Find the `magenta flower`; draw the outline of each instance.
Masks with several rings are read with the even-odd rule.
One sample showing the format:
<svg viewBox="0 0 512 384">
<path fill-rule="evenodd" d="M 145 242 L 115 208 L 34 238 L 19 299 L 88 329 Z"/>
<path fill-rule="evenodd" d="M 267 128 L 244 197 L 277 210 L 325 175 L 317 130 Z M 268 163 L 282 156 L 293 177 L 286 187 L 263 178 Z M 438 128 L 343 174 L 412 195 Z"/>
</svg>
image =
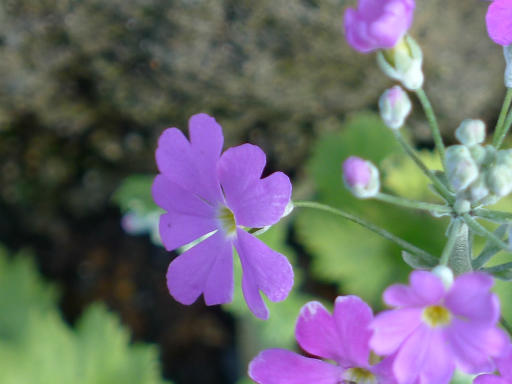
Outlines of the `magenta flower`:
<svg viewBox="0 0 512 384">
<path fill-rule="evenodd" d="M 259 318 L 268 319 L 268 310 L 259 292 L 263 292 L 271 301 L 280 301 L 286 298 L 293 284 L 293 271 L 287 259 L 247 232 L 243 228 L 257 228 L 275 224 L 280 220 L 291 197 L 291 184 L 289 178 L 281 172 L 276 172 L 265 178 L 260 178 L 266 163 L 266 156 L 258 146 L 246 144 L 228 149 L 221 155 L 223 140 L 222 127 L 211 117 L 203 113 L 191 117 L 189 123 L 190 143 L 178 128 L 169 128 L 161 135 L 156 152 L 156 160 L 160 174 L 155 179 L 152 190 L 154 201 L 167 212 L 161 216 L 159 229 L 162 241 L 167 250 L 173 250 L 196 240 L 205 235 L 211 235 L 172 261 L 167 272 L 167 283 L 170 294 L 178 301 L 187 305 L 192 304 L 202 293 L 207 306 L 231 302 L 233 294 L 233 245 L 238 252 L 243 270 L 242 288 L 248 307 Z"/>
<path fill-rule="evenodd" d="M 397 309 L 380 313 L 371 324 L 374 332 L 369 345 L 378 353 L 384 355 L 394 354 L 393 373 L 400 384 L 420 382 L 440 384 L 449 383 L 455 368 L 468 373 L 490 372 L 495 368 L 491 358 L 500 355 L 507 342 L 507 337 L 497 326 L 500 311 L 498 299 L 490 290 L 493 284 L 492 278 L 482 273 L 469 273 L 458 276 L 450 288 L 446 288 L 436 275 L 425 271 L 415 271 L 411 273 L 409 286 L 399 284 L 390 286 L 384 293 L 384 301 Z"/>
<path fill-rule="evenodd" d="M 501 376 L 489 375 L 481 375 L 476 378 L 473 383 L 476 384 L 512 384 L 512 345 L 509 345 L 504 354 L 500 358 L 496 359 L 496 365 L 498 369 Z"/>
<path fill-rule="evenodd" d="M 505 46 L 512 44 L 512 0 L 494 0 L 489 6 L 486 17 L 486 23 L 489 36 L 494 42 L 500 45 Z"/>
<path fill-rule="evenodd" d="M 393 48 L 406 33 L 410 27 L 412 23 L 415 4 L 414 0 L 359 0 L 358 10 L 350 8 L 345 12 L 344 19 L 345 34 L 348 42 L 354 49 L 360 52 L 365 53 L 380 49 L 386 49 Z"/>
<path fill-rule="evenodd" d="M 345 296 L 336 298 L 333 316 L 318 302 L 309 302 L 301 310 L 297 321 L 295 334 L 298 344 L 309 354 L 336 362 L 334 364 L 315 358 L 308 358 L 287 350 L 277 349 L 271 349 L 263 351 L 250 362 L 249 369 L 250 378 L 260 384 L 337 384 L 341 383 L 378 384 L 395 384 L 391 371 L 391 362 L 389 358 L 375 365 L 369 364 L 370 352 L 368 344 L 371 334 L 369 327 L 373 317 L 371 309 L 366 303 L 356 296 Z"/>
</svg>

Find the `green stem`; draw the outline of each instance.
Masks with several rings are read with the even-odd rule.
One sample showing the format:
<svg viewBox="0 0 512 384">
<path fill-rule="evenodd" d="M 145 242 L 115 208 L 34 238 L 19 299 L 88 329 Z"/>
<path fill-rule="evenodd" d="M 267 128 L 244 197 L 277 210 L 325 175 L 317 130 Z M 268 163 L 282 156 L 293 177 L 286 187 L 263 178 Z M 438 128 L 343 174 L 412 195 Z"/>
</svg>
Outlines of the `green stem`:
<svg viewBox="0 0 512 384">
<path fill-rule="evenodd" d="M 504 136 L 504 134 L 502 138 L 502 132 L 504 125 L 505 119 L 510 108 L 512 101 L 512 88 L 508 88 L 504 100 L 496 127 L 495 128 L 493 140 L 493 145 L 497 148 L 500 146 Z"/>
<path fill-rule="evenodd" d="M 483 208 L 478 208 L 474 210 L 474 214 L 479 217 L 486 219 L 493 222 L 501 223 L 505 224 L 512 223 L 512 213 L 499 211 L 490 210 Z"/>
<path fill-rule="evenodd" d="M 447 242 L 443 250 L 440 260 L 439 265 L 447 266 L 454 251 L 458 236 L 462 223 L 460 219 L 454 219 L 451 223 Z"/>
<path fill-rule="evenodd" d="M 411 200 L 400 197 L 382 193 L 378 193 L 375 197 L 377 199 L 384 202 L 404 207 L 422 210 L 425 210 L 431 212 L 444 213 L 448 213 L 452 212 L 452 208 L 446 206 Z"/>
<path fill-rule="evenodd" d="M 512 110 L 508 115 L 506 120 L 504 124 L 498 140 L 495 146 L 496 149 L 499 149 L 503 143 L 504 140 L 512 124 Z"/>
<path fill-rule="evenodd" d="M 507 262 L 509 263 L 506 263 L 490 267 L 482 269 L 486 272 L 491 273 L 497 273 L 512 269 L 512 262 Z"/>
<path fill-rule="evenodd" d="M 395 135 L 397 140 L 400 144 L 404 150 L 420 169 L 432 182 L 443 198 L 451 204 L 453 204 L 455 200 L 453 195 L 448 189 L 442 181 L 426 166 L 416 153 L 414 149 L 406 142 L 400 133 L 396 130 Z"/>
<path fill-rule="evenodd" d="M 494 234 L 488 230 L 480 224 L 467 213 L 463 215 L 464 220 L 468 226 L 470 228 L 477 234 L 479 234 L 484 237 L 490 242 L 494 244 L 502 249 L 506 250 L 508 249 L 508 245 L 500 239 Z"/>
<path fill-rule="evenodd" d="M 396 243 L 405 250 L 422 257 L 427 261 L 433 263 L 437 263 L 437 259 L 432 255 L 425 251 L 419 248 L 375 225 L 348 213 L 333 207 L 316 202 L 304 201 L 295 201 L 293 206 L 298 207 L 311 208 L 331 213 L 342 217 L 360 225 L 371 231 L 372 231 L 387 239 Z"/>
<path fill-rule="evenodd" d="M 439 152 L 441 159 L 444 165 L 445 153 L 445 149 L 443 141 L 440 132 L 436 117 L 431 104 L 423 88 L 421 88 L 416 91 L 416 94 L 421 103 L 430 126 L 433 137 L 436 147 Z"/>
</svg>

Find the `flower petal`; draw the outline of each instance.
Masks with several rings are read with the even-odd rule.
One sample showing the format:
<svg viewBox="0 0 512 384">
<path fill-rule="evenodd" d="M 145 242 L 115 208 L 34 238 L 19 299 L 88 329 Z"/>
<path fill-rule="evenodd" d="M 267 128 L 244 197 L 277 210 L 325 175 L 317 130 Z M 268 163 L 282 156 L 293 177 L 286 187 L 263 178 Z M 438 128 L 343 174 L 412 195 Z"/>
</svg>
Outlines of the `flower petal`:
<svg viewBox="0 0 512 384">
<path fill-rule="evenodd" d="M 244 226 L 256 228 L 275 224 L 280 220 L 291 197 L 292 186 L 288 176 L 281 172 L 276 172 L 263 179 L 253 182 L 238 201 L 231 201 L 230 206 L 234 213 L 237 223 Z"/>
<path fill-rule="evenodd" d="M 341 366 L 347 367 L 368 367 L 369 354 L 370 354 L 369 342 L 372 332 L 369 326 L 373 318 L 372 309 L 362 300 L 356 296 L 341 296 L 336 298 L 333 316 L 335 320 L 339 337 L 339 347 L 341 356 L 341 360 L 337 360 Z"/>
<path fill-rule="evenodd" d="M 201 169 L 202 164 L 191 145 L 181 131 L 176 128 L 169 128 L 164 131 L 160 137 L 156 154 L 156 160 L 159 171 L 167 177 L 171 181 L 188 191 L 210 202 L 212 205 L 221 199 L 220 189 L 220 185 L 211 182 L 212 177 L 217 178 L 216 174 L 214 169 L 212 175 L 208 175 L 208 169 Z M 215 164 L 218 159 L 213 160 Z"/>
<path fill-rule="evenodd" d="M 485 374 L 477 377 L 473 382 L 473 384 L 509 384 L 509 381 L 508 381 L 503 378 L 493 375 Z"/>
<path fill-rule="evenodd" d="M 393 370 L 399 383 L 414 383 L 418 378 L 421 383 L 449 384 L 454 371 L 455 365 L 444 340 L 442 332 L 430 329 L 426 325 L 422 325 L 406 340 L 400 349 L 393 364 Z"/>
<path fill-rule="evenodd" d="M 496 296 L 490 292 L 493 282 L 492 277 L 483 273 L 476 272 L 474 273 L 468 273 L 458 276 L 445 299 L 446 306 L 455 314 L 477 322 L 489 324 L 495 324 L 499 318 L 499 302 Z"/>
<path fill-rule="evenodd" d="M 424 271 L 413 271 L 410 276 L 410 285 L 408 286 L 400 284 L 396 284 L 391 286 L 386 289 L 383 295 L 384 300 L 388 305 L 398 307 L 412 306 L 415 307 L 436 304 L 442 299 L 445 293 L 444 287 L 440 279 L 432 273 Z"/>
<path fill-rule="evenodd" d="M 512 0 L 494 0 L 489 6 L 486 16 L 486 23 L 489 36 L 494 42 L 500 45 L 505 46 L 512 44 Z"/>
<path fill-rule="evenodd" d="M 167 284 L 170 294 L 179 302 L 186 305 L 191 305 L 203 292 L 207 306 L 231 302 L 233 294 L 233 275 L 232 244 L 224 238 L 222 234 L 218 232 L 211 236 L 185 252 L 172 261 L 167 272 Z"/>
<path fill-rule="evenodd" d="M 178 213 L 168 213 L 160 216 L 159 227 L 159 231 L 162 242 L 167 250 L 171 251 L 198 239 L 202 236 L 214 231 L 217 228 L 214 220 L 200 217 Z"/>
<path fill-rule="evenodd" d="M 496 359 L 496 364 L 501 375 L 506 378 L 512 381 L 512 346 L 509 342 L 509 344 L 506 349 L 502 356 L 501 355 L 499 359 Z"/>
<path fill-rule="evenodd" d="M 507 337 L 502 330 L 496 327 L 480 326 L 464 319 L 455 318 L 452 325 L 445 332 L 446 338 L 451 345 L 452 353 L 457 362 L 458 367 L 465 372 L 475 374 L 485 372 L 491 372 L 494 368 L 494 364 L 491 360 L 491 357 L 498 357 L 504 350 L 508 343 Z"/>
<path fill-rule="evenodd" d="M 342 346 L 340 342 L 334 318 L 322 304 L 316 301 L 312 301 L 303 306 L 298 317 L 295 332 L 296 339 L 299 345 L 309 354 L 332 360 L 339 362 L 342 358 L 340 354 L 342 350 Z"/>
<path fill-rule="evenodd" d="M 374 319 L 370 325 L 374 332 L 370 340 L 370 347 L 378 354 L 385 355 L 389 355 L 396 351 L 407 337 L 421 324 L 421 319 L 422 309 L 418 308 L 405 308 L 403 309 L 385 311 L 378 314 Z"/>
<path fill-rule="evenodd" d="M 250 310 L 258 317 L 264 319 L 268 319 L 268 310 L 259 293 L 260 289 L 272 302 L 282 301 L 286 298 L 293 285 L 293 271 L 291 266 L 286 257 L 268 247 L 267 245 L 252 235 L 240 229 L 237 229 L 237 237 L 234 243 L 240 258 L 243 271 L 242 284 L 242 288 L 246 302 Z"/>
<path fill-rule="evenodd" d="M 322 361 L 317 359 L 307 358 L 299 355 L 290 351 L 278 349 L 269 349 L 262 352 L 250 362 L 248 371 L 249 377 L 257 383 L 262 384 L 336 384 L 340 382 L 343 370 L 342 368 Z"/>
</svg>

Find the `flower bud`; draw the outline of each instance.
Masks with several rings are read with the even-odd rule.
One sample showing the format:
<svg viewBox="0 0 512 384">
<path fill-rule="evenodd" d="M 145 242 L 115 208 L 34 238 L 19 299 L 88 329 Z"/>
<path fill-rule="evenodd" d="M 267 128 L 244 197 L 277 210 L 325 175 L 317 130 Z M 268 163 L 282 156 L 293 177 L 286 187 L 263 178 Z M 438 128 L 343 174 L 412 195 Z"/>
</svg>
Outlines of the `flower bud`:
<svg viewBox="0 0 512 384">
<path fill-rule="evenodd" d="M 454 276 L 452 270 L 448 267 L 441 265 L 434 267 L 431 272 L 441 280 L 446 290 L 448 291 L 449 289 L 453 284 L 454 280 Z"/>
<path fill-rule="evenodd" d="M 409 36 L 405 36 L 395 47 L 389 50 L 384 53 L 379 51 L 377 55 L 377 61 L 382 71 L 391 78 L 401 82 L 407 89 L 414 91 L 419 89 L 423 86 L 424 76 L 422 70 L 423 55 L 420 46 Z"/>
<path fill-rule="evenodd" d="M 388 127 L 395 130 L 400 128 L 404 123 L 406 118 L 411 111 L 412 105 L 407 93 L 399 86 L 394 86 L 383 93 L 379 100 L 379 106 L 381 118 Z"/>
<path fill-rule="evenodd" d="M 504 76 L 504 81 L 505 85 L 508 89 L 512 87 L 512 45 L 508 45 L 503 48 L 504 52 L 504 55 L 506 63 L 506 68 Z"/>
<path fill-rule="evenodd" d="M 512 168 L 506 165 L 502 164 L 497 164 L 488 171 L 487 179 L 490 190 L 495 194 L 500 197 L 508 195 L 512 190 Z"/>
<path fill-rule="evenodd" d="M 497 152 L 496 157 L 496 164 L 503 165 L 512 168 L 512 149 L 509 149 L 505 150 L 501 150 Z"/>
<path fill-rule="evenodd" d="M 471 201 L 476 202 L 481 200 L 488 196 L 490 192 L 489 191 L 487 184 L 485 180 L 485 176 L 481 174 L 474 183 L 471 184 L 470 191 Z"/>
<path fill-rule="evenodd" d="M 464 190 L 474 181 L 478 178 L 479 170 L 468 149 L 468 148 L 462 145 L 455 145 L 447 148 L 445 161 L 448 180 L 456 192 Z"/>
<path fill-rule="evenodd" d="M 378 193 L 380 188 L 379 171 L 372 163 L 356 156 L 348 157 L 343 164 L 343 179 L 346 186 L 357 198 L 370 198 L 376 196 Z"/>
<path fill-rule="evenodd" d="M 466 119 L 460 125 L 457 129 L 455 133 L 457 139 L 463 144 L 470 147 L 483 143 L 485 139 L 485 126 L 484 122 L 480 120 Z"/>
</svg>

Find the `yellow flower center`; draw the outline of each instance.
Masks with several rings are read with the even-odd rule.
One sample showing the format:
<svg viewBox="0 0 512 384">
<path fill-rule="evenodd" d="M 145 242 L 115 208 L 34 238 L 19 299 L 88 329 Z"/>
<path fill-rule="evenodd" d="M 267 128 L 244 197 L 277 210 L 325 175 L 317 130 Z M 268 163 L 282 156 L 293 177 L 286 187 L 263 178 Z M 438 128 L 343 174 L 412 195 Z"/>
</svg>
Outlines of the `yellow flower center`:
<svg viewBox="0 0 512 384">
<path fill-rule="evenodd" d="M 346 370 L 343 374 L 343 379 L 342 383 L 347 384 L 377 384 L 377 379 L 373 373 L 366 369 L 362 368 L 351 368 Z"/>
<path fill-rule="evenodd" d="M 423 311 L 422 316 L 422 320 L 428 325 L 433 328 L 446 326 L 451 323 L 452 316 L 449 310 L 443 306 L 439 305 L 434 305 L 426 307 Z"/>
<path fill-rule="evenodd" d="M 236 223 L 235 218 L 233 213 L 230 209 L 225 206 L 221 206 L 217 213 L 217 218 L 219 222 L 220 228 L 224 231 L 226 235 L 230 236 L 236 234 Z"/>
</svg>

